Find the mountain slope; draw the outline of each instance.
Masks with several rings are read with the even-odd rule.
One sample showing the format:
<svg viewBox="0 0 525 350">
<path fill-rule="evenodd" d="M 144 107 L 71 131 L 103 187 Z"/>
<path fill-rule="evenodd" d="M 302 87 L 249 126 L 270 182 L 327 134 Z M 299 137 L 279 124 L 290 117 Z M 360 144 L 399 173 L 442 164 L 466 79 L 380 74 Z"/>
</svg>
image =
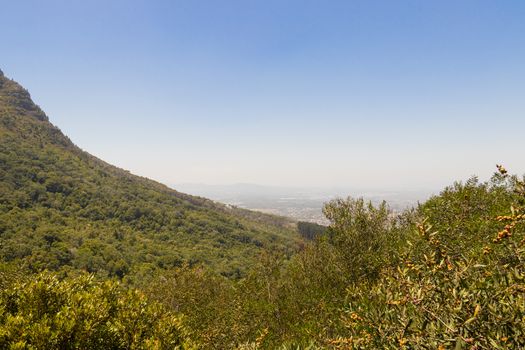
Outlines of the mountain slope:
<svg viewBox="0 0 525 350">
<path fill-rule="evenodd" d="M 15 82 L 5 77 L 0 70 L 0 255 L 2 260 L 26 264 L 31 270 L 52 269 L 61 270 L 80 269 L 118 276 L 147 273 L 158 268 L 168 268 L 186 263 L 203 263 L 226 275 L 240 275 L 263 249 L 280 250 L 288 254 L 295 249 L 298 240 L 294 224 L 288 219 L 252 212 L 219 204 L 203 198 L 182 194 L 156 182 L 135 175 L 106 163 L 78 148 L 57 128 L 50 123 L 45 113 L 33 103 L 28 92 Z"/>
</svg>

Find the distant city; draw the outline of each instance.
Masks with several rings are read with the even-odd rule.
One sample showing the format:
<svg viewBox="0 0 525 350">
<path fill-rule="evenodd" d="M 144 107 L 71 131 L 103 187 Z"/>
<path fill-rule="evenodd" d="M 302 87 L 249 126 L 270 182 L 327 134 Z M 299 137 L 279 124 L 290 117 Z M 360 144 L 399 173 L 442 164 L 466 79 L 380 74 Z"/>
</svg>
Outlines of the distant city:
<svg viewBox="0 0 525 350">
<path fill-rule="evenodd" d="M 212 185 L 187 183 L 170 186 L 179 191 L 208 198 L 220 202 L 248 209 L 289 217 L 299 221 L 307 221 L 325 225 L 330 224 L 321 211 L 325 203 L 336 198 L 344 198 L 351 196 L 356 198 L 361 197 L 375 204 L 385 200 L 394 211 L 401 211 L 407 208 L 414 206 L 430 197 L 434 192 L 430 190 L 370 190 L 362 190 L 347 188 L 300 188 L 265 186 L 253 184 Z"/>
</svg>

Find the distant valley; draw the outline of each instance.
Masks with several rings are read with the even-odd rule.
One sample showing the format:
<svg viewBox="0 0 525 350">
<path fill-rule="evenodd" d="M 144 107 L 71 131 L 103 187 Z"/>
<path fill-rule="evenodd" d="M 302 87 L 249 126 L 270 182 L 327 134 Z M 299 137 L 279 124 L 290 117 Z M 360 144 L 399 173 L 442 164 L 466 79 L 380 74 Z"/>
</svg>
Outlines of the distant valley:
<svg viewBox="0 0 525 350">
<path fill-rule="evenodd" d="M 385 200 L 394 211 L 399 211 L 414 206 L 419 202 L 423 202 L 433 194 L 431 190 L 382 190 L 374 189 L 340 188 L 291 187 L 267 186 L 262 185 L 241 183 L 229 185 L 212 185 L 191 183 L 169 185 L 179 191 L 212 199 L 216 201 L 252 210 L 289 217 L 296 220 L 312 222 L 324 225 L 329 223 L 323 214 L 322 209 L 325 203 L 335 198 L 344 198 L 349 196 L 357 198 L 362 197 L 377 204 Z"/>
</svg>

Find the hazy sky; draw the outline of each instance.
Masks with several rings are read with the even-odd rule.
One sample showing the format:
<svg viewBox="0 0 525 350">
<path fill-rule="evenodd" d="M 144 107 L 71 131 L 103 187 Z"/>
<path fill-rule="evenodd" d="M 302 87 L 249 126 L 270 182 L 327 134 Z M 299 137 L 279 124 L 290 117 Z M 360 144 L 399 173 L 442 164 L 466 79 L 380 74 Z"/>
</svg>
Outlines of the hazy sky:
<svg viewBox="0 0 525 350">
<path fill-rule="evenodd" d="M 22 83 L 51 118 L 79 146 L 104 160 L 134 172 L 167 183 L 196 182 L 214 184 L 249 182 L 269 185 L 438 188 L 476 173 L 486 179 L 501 161 L 513 172 L 525 173 L 525 1 L 481 0 L 290 1 L 286 0 L 90 1 L 49 1 L 0 0 L 0 67 L 6 75 Z"/>
</svg>

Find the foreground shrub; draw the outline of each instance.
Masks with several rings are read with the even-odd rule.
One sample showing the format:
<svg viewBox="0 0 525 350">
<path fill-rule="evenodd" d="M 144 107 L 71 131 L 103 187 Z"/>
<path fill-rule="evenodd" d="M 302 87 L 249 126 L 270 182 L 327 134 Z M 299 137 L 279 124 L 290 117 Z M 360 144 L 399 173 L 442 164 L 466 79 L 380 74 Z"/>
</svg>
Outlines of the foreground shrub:
<svg viewBox="0 0 525 350">
<path fill-rule="evenodd" d="M 404 260 L 399 267 L 383 270 L 380 283 L 350 285 L 348 292 L 348 302 L 342 316 L 348 330 L 347 336 L 330 339 L 326 342 L 335 348 L 449 349 L 516 349 L 525 348 L 525 241 L 523 232 L 525 188 L 524 183 L 515 178 L 507 179 L 506 172 L 500 167 L 500 174 L 514 189 L 508 192 L 516 195 L 509 214 L 492 217 L 492 223 L 499 223 L 501 230 L 493 230 L 491 239 L 480 234 L 466 225 L 473 218 L 464 211 L 458 211 L 457 216 L 447 213 L 448 226 L 435 220 L 440 216 L 434 215 L 433 220 L 425 220 L 417 226 L 409 242 Z M 470 241 L 462 240 L 462 250 L 451 245 L 453 231 L 446 228 L 461 226 L 463 231 L 456 234 L 470 237 Z M 456 191 L 450 191 L 445 194 L 450 199 L 460 196 L 464 197 L 463 208 L 469 202 L 463 187 Z M 449 200 L 443 203 L 451 208 L 456 200 Z M 488 207 L 481 200 L 475 208 Z M 473 222 L 479 225 L 481 215 Z M 491 198 L 487 191 L 485 198 Z M 435 227 L 443 227 L 441 232 Z M 492 226 L 483 224 L 483 228 Z"/>
<path fill-rule="evenodd" d="M 185 348 L 185 343 L 179 319 L 175 316 L 165 311 L 159 304 L 150 302 L 138 291 L 124 289 L 114 281 L 96 282 L 91 274 L 61 281 L 53 274 L 43 273 L 24 283 L 18 283 L 0 293 L 0 348 L 21 349 L 167 349 Z"/>
<path fill-rule="evenodd" d="M 393 214 L 385 202 L 376 207 L 370 202 L 366 202 L 362 199 L 349 198 L 345 199 L 337 199 L 325 204 L 323 211 L 325 215 L 330 221 L 328 233 L 334 251 L 338 256 L 338 267 L 347 277 L 348 283 L 360 280 L 374 280 L 379 277 L 379 273 L 385 266 L 395 263 L 397 250 L 395 243 L 402 234 L 403 229 L 395 219 Z"/>
</svg>

